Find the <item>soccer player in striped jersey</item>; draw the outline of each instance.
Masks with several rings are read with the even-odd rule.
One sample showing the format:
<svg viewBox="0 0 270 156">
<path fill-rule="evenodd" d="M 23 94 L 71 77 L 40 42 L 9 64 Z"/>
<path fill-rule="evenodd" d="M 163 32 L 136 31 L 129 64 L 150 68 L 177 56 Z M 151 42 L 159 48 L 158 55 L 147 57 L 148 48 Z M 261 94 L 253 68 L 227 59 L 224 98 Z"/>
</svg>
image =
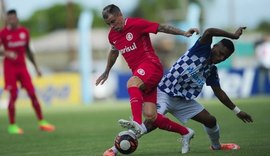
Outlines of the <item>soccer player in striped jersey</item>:
<svg viewBox="0 0 270 156">
<path fill-rule="evenodd" d="M 160 113 L 164 114 L 169 111 L 181 121 L 185 122 L 190 118 L 203 124 L 208 135 L 211 141 L 211 148 L 214 150 L 222 150 L 239 149 L 240 147 L 235 144 L 221 144 L 219 141 L 219 126 L 217 123 L 216 118 L 207 111 L 204 107 L 194 100 L 199 94 L 205 84 L 211 87 L 215 95 L 219 100 L 223 104 L 237 115 L 237 117 L 246 122 L 251 122 L 253 121 L 251 116 L 245 112 L 240 110 L 230 99 L 222 89 L 220 85 L 216 64 L 226 60 L 226 59 L 232 55 L 235 49 L 232 41 L 226 38 L 235 39 L 239 39 L 245 27 L 240 27 L 233 33 L 232 33 L 216 28 L 210 28 L 204 31 L 203 35 L 196 42 L 184 55 L 180 57 L 165 76 L 164 76 L 159 84 L 158 97 L 158 109 Z M 217 43 L 211 48 L 212 41 L 214 36 L 221 37 L 226 37 Z"/>
</svg>

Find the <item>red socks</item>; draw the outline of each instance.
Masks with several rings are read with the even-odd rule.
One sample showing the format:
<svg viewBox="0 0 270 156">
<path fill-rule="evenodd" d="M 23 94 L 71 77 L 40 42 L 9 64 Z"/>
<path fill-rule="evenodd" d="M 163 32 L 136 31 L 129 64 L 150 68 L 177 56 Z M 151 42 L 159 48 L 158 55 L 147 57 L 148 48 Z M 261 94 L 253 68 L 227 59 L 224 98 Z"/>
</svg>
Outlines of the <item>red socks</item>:
<svg viewBox="0 0 270 156">
<path fill-rule="evenodd" d="M 14 124 L 15 122 L 15 102 L 17 98 L 18 94 L 18 91 L 13 89 L 13 90 L 8 91 L 10 92 L 10 97 L 8 106 L 8 110 L 9 120 L 10 124 Z"/>
<path fill-rule="evenodd" d="M 130 87 L 129 89 L 128 87 L 128 92 L 130 96 L 130 99 L 131 109 L 133 117 L 133 121 L 135 121 L 139 124 L 141 125 L 142 123 L 142 109 L 143 99 L 142 94 L 139 88 L 137 87 Z"/>
<path fill-rule="evenodd" d="M 139 124 L 141 125 L 142 123 L 142 109 L 143 99 L 142 94 L 139 88 L 137 87 L 131 87 L 127 89 L 130 96 L 131 109 L 133 117 L 133 121 L 135 121 Z M 169 131 L 178 133 L 182 135 L 188 134 L 189 132 L 187 128 L 178 124 L 177 123 L 172 121 L 163 115 L 162 115 L 158 113 L 157 116 L 156 120 L 153 123 L 153 125 L 161 129 Z"/>
<path fill-rule="evenodd" d="M 42 120 L 43 118 L 41 110 L 41 107 L 37 98 L 36 95 L 32 95 L 28 96 L 30 97 L 32 104 L 32 105 L 37 116 L 38 120 Z"/>
<path fill-rule="evenodd" d="M 9 101 L 8 107 L 8 111 L 9 119 L 10 124 L 14 124 L 15 122 L 15 100 L 17 99 L 13 99 L 12 96 Z"/>
<path fill-rule="evenodd" d="M 162 115 L 158 113 L 157 116 L 156 120 L 153 123 L 153 125 L 161 129 L 169 131 L 178 133 L 182 135 L 188 134 L 189 132 L 187 128 L 177 123 L 172 121 L 168 118 L 163 115 Z"/>
<path fill-rule="evenodd" d="M 10 97 L 9 101 L 8 110 L 9 120 L 10 124 L 14 124 L 15 122 L 15 102 L 17 98 L 18 94 L 18 90 L 10 90 Z M 41 107 L 37 98 L 35 94 L 30 94 L 28 93 L 29 96 L 31 100 L 32 104 L 33 107 L 37 116 L 38 120 L 42 120 L 43 118 L 41 110 Z"/>
</svg>

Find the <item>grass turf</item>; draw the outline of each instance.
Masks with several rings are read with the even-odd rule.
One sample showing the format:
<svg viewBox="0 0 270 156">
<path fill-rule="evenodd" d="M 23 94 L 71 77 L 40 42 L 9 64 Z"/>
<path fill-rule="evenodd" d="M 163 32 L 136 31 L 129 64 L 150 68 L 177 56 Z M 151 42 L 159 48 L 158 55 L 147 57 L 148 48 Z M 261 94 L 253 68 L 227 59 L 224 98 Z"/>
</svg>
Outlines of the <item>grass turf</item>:
<svg viewBox="0 0 270 156">
<path fill-rule="evenodd" d="M 0 155 L 3 156 L 80 156 L 101 156 L 104 151 L 112 145 L 115 135 L 122 130 L 116 121 L 121 118 L 129 119 L 130 113 L 130 109 L 128 101 L 115 101 L 100 101 L 88 106 L 76 105 L 63 105 L 59 106 L 43 107 L 44 115 L 48 121 L 56 125 L 56 131 L 52 133 L 42 132 L 38 129 L 37 122 L 33 111 L 30 106 L 17 106 L 17 124 L 26 132 L 22 135 L 8 135 L 7 130 L 8 122 L 6 110 L 0 110 Z M 256 97 L 252 98 L 235 100 L 234 101 L 241 109 L 252 115 L 254 123 L 250 124 L 246 124 L 239 120 L 235 115 L 216 100 L 205 101 L 201 101 L 209 112 L 216 117 L 221 128 L 221 142 L 227 143 L 232 142 L 239 144 L 242 148 L 238 151 L 213 151 L 209 150 L 209 142 L 208 138 L 200 124 L 193 121 L 189 121 L 186 126 L 193 128 L 196 133 L 195 137 L 191 143 L 191 152 L 185 155 L 191 156 L 226 155 L 234 155 L 253 156 L 270 155 L 270 149 L 268 146 L 270 143 L 270 121 L 268 116 L 270 108 L 270 97 Z M 169 133 L 165 131 L 156 130 L 140 139 L 138 148 L 133 156 L 175 156 L 180 155 L 180 145 L 177 141 L 178 135 L 174 133 Z M 171 119 L 175 120 L 172 116 L 168 115 Z"/>
</svg>

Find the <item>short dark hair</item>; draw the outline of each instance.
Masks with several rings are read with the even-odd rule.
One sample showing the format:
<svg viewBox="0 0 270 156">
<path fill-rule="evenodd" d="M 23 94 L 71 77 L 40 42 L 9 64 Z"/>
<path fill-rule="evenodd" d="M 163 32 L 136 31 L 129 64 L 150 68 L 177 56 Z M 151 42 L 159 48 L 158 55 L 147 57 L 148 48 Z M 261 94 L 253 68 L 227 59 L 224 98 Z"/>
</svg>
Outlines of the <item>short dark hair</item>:
<svg viewBox="0 0 270 156">
<path fill-rule="evenodd" d="M 228 39 L 223 39 L 219 42 L 223 43 L 221 44 L 228 48 L 228 50 L 232 53 L 233 53 L 235 49 L 234 45 L 232 41 Z"/>
<path fill-rule="evenodd" d="M 17 13 L 15 9 L 11 9 L 7 11 L 7 15 L 13 14 L 17 14 Z"/>
<path fill-rule="evenodd" d="M 119 7 L 113 4 L 109 4 L 111 5 L 107 5 L 107 6 L 103 8 L 102 15 L 104 19 L 107 19 L 109 14 L 112 14 L 121 13 L 121 11 Z"/>
</svg>

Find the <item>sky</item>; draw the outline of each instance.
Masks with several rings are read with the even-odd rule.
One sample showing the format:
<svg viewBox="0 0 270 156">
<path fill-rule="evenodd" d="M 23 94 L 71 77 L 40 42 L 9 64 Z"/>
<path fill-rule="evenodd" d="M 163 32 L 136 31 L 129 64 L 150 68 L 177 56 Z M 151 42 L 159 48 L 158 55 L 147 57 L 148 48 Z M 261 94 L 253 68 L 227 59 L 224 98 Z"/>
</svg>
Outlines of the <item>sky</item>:
<svg viewBox="0 0 270 156">
<path fill-rule="evenodd" d="M 207 19 L 207 25 L 212 26 L 219 26 L 223 27 L 227 25 L 238 26 L 245 26 L 253 28 L 256 27 L 259 22 L 263 20 L 268 20 L 266 21 L 270 22 L 270 10 L 269 12 L 270 1 L 268 0 L 257 0 L 259 1 L 253 0 L 213 0 L 211 1 L 205 2 L 204 4 L 208 10 L 205 19 Z"/>
<path fill-rule="evenodd" d="M 209 0 L 211 1 L 201 0 L 205 3 L 202 4 L 207 8 L 207 13 L 205 17 L 206 23 L 205 21 L 206 27 L 214 27 L 212 26 L 221 27 L 225 27 L 229 25 L 236 26 L 244 25 L 252 28 L 256 26 L 260 21 L 265 20 L 270 21 L 270 13 L 269 8 L 270 4 L 270 0 L 261 0 L 257 1 L 255 0 Z M 138 2 L 138 0 L 5 0 L 6 8 L 9 9 L 13 8 L 17 9 L 20 19 L 26 19 L 30 17 L 36 10 L 46 8 L 58 3 L 65 3 L 71 1 L 78 3 L 87 8 L 97 8 L 101 10 L 105 5 L 113 3 L 119 6 L 123 12 L 128 12 L 134 8 Z"/>
<path fill-rule="evenodd" d="M 19 18 L 20 18 L 24 20 L 30 17 L 36 10 L 40 9 L 44 9 L 52 6 L 56 4 L 62 4 L 66 3 L 70 1 L 80 4 L 86 8 L 98 8 L 102 10 L 103 7 L 109 4 L 113 3 L 119 6 L 123 12 L 128 12 L 137 5 L 138 0 L 4 0 L 6 7 L 7 11 L 9 9 L 16 9 L 18 13 Z"/>
</svg>

